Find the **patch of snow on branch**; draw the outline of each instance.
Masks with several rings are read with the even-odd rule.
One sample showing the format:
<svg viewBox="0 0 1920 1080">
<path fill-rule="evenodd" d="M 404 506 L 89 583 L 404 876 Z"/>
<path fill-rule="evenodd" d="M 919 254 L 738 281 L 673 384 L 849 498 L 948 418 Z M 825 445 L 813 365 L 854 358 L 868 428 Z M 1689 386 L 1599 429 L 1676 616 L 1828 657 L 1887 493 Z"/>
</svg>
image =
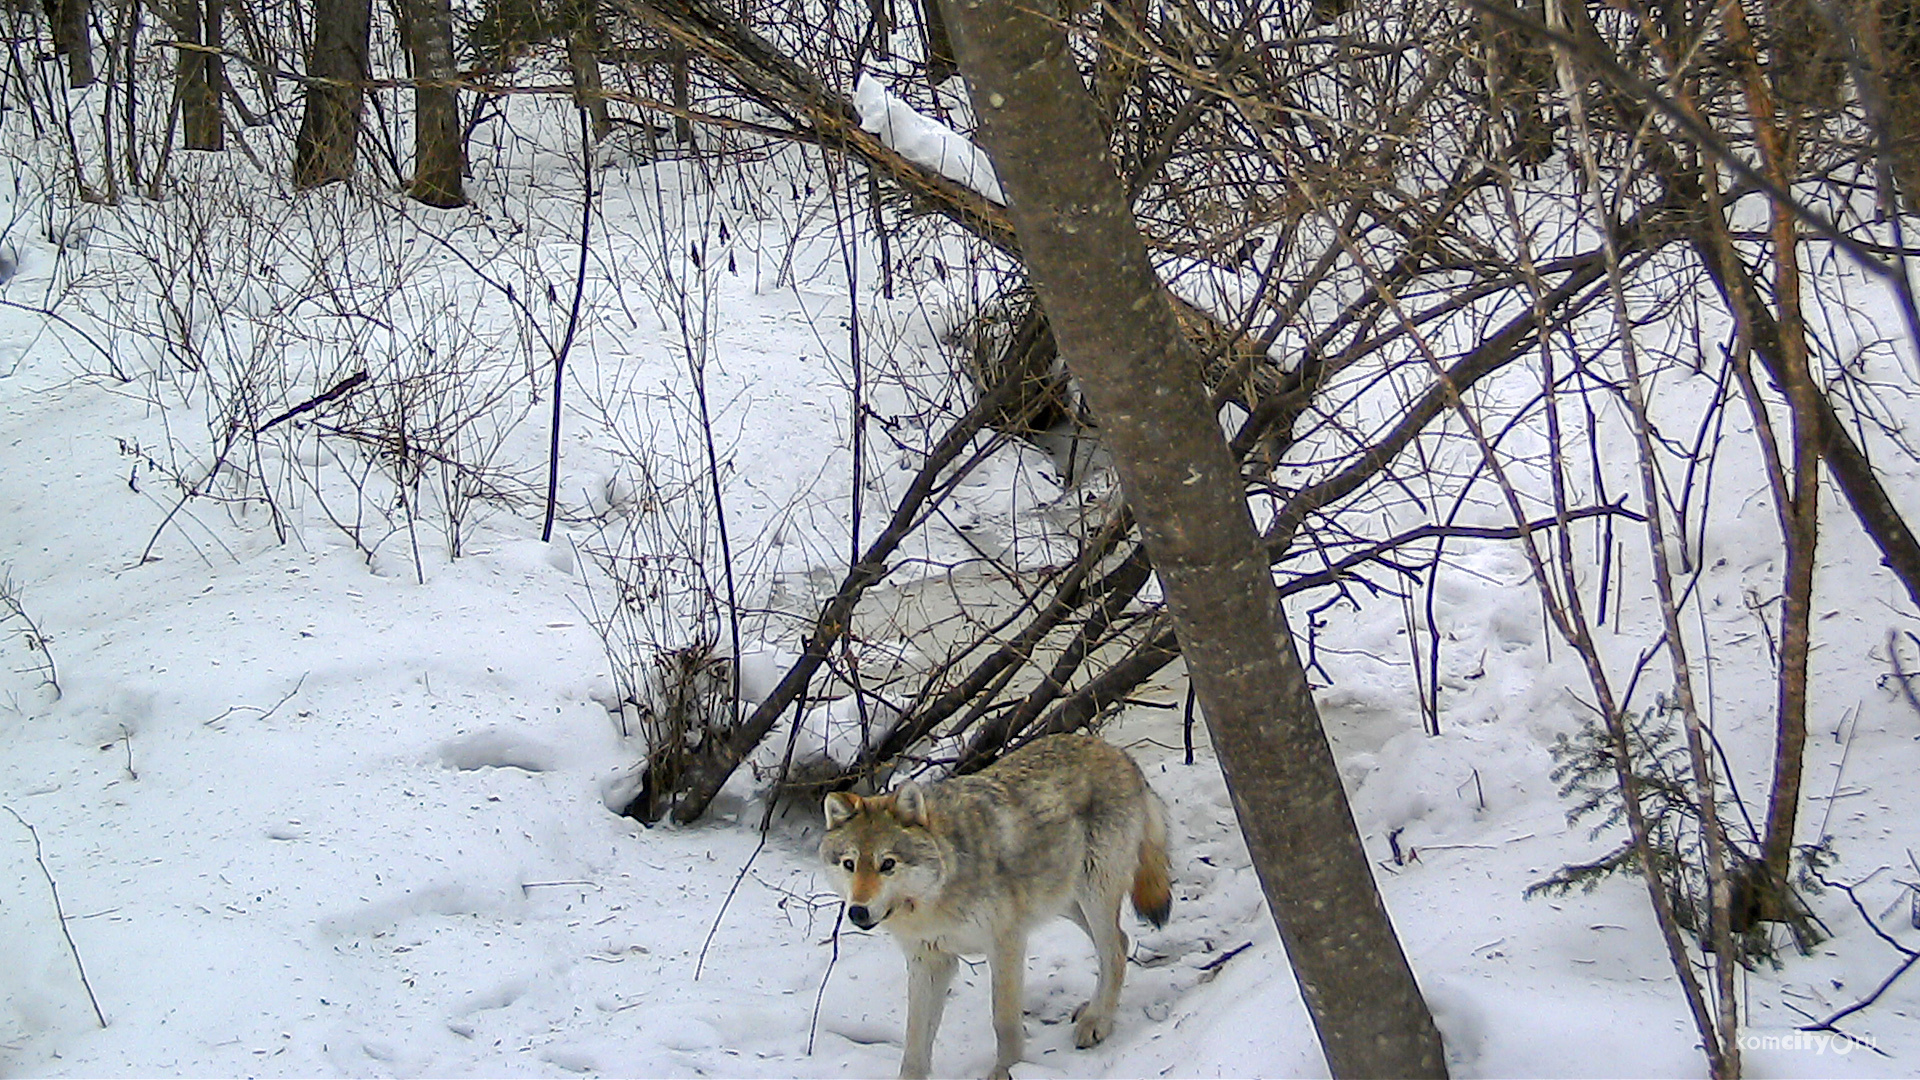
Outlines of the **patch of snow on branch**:
<svg viewBox="0 0 1920 1080">
<path fill-rule="evenodd" d="M 863 73 L 857 80 L 853 102 L 862 127 L 910 161 L 933 170 L 1003 206 L 1006 201 L 988 154 L 965 136 L 917 110 L 889 92 L 873 76 Z"/>
</svg>

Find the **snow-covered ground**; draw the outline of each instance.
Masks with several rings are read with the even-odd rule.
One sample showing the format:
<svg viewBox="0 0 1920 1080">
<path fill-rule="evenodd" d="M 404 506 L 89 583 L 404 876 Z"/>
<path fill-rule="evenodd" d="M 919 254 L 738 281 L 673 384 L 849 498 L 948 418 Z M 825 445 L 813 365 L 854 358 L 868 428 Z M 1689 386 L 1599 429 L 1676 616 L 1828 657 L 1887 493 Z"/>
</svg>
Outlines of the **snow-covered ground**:
<svg viewBox="0 0 1920 1080">
<path fill-rule="evenodd" d="M 291 505 L 285 543 L 264 513 L 193 500 L 139 559 L 178 494 L 147 462 L 193 442 L 204 408 L 170 387 L 97 378 L 99 361 L 33 311 L 0 309 L 0 561 L 56 661 L 62 696 L 44 691 L 17 634 L 4 640 L 0 813 L 0 1075 L 891 1075 L 904 1016 L 904 967 L 886 936 L 835 926 L 838 908 L 814 862 L 815 812 L 793 807 L 759 845 L 760 803 L 743 776 L 698 826 L 644 828 L 606 806 L 636 758 L 611 713 L 607 654 L 588 617 L 589 549 L 631 498 L 607 410 L 567 413 L 562 543 L 541 544 L 536 511 L 496 512 L 471 522 L 456 560 L 439 532 L 386 534 L 371 561 L 312 496 Z M 1699 1075 L 1705 1067 L 1639 884 L 1622 879 L 1562 900 L 1523 900 L 1525 887 L 1606 845 L 1566 819 L 1547 747 L 1581 717 L 1579 672 L 1546 636 L 1524 564 L 1507 545 L 1462 545 L 1435 605 L 1444 634 L 1441 735 L 1422 733 L 1399 600 L 1325 613 L 1316 640 L 1323 709 L 1387 903 L 1447 1040 L 1456 1076 Z M 610 166 L 594 288 L 624 291 L 579 338 L 570 401 L 634 401 L 683 418 L 689 397 L 679 315 L 712 320 L 706 371 L 729 468 L 728 506 L 764 596 L 833 570 L 848 546 L 846 267 L 830 221 L 714 197 L 734 226 L 701 256 L 691 307 L 676 307 L 646 263 L 685 246 L 681 229 L 719 220 L 648 192 L 645 165 Z M 1029 1076 L 1321 1074 L 1325 1069 L 1204 739 L 1183 765 L 1179 710 L 1135 708 L 1106 734 L 1133 752 L 1173 811 L 1175 914 L 1162 931 L 1139 924 L 1115 1036 L 1093 1051 L 1073 1050 L 1069 1016 L 1093 985 L 1091 949 L 1064 921 L 1036 938 L 1028 985 Z M 1870 914 L 1910 946 L 1912 779 L 1920 770 L 1920 719 L 1892 679 L 1891 636 L 1920 628 L 1836 499 L 1827 499 L 1804 839 L 1828 831 Z M 1907 1076 L 1920 1067 L 1920 976 L 1911 976 L 1844 1026 L 1877 1050 L 1793 1032 L 1869 992 L 1899 961 L 1837 893 L 1815 900 L 1835 937 L 1809 956 L 1745 977 L 1749 1075 Z M 1745 598 L 1777 591 L 1769 503 L 1756 485 L 1738 512 L 1752 536 L 1715 553 L 1701 585 L 1706 619 L 1750 629 L 1712 661 L 1716 723 L 1742 776 L 1754 777 L 1768 750 L 1767 636 Z M 962 499 L 977 520 L 949 524 L 910 554 L 947 562 L 1059 494 L 1042 466 L 1010 449 Z M 884 301 L 870 260 L 854 288 L 881 348 L 932 356 L 944 294 L 927 275 L 910 301 Z M 963 967 L 934 1056 L 937 1072 L 977 1076 L 993 1057 L 983 966 Z M 6 238 L 20 265 L 3 296 L 32 306 L 56 271 L 54 248 L 24 224 Z M 876 521 L 913 459 L 875 436 L 864 520 Z M 562 204 L 546 226 L 527 218 L 535 261 L 572 281 Z M 544 464 L 543 412 L 501 436 L 502 458 L 529 472 Z M 439 295 L 485 328 L 488 289 L 452 268 Z M 97 1024 L 38 859 L 54 880 L 70 937 L 107 1023 Z M 1896 493 L 1920 490 L 1912 464 L 1887 463 Z M 687 462 L 681 427 L 643 433 Z M 114 265 L 113 229 L 97 223 L 96 266 Z M 1147 695 L 1165 704 L 1185 696 L 1176 671 Z M 755 219 L 793 243 L 752 247 Z M 925 385 L 876 388 L 883 409 Z"/>
</svg>

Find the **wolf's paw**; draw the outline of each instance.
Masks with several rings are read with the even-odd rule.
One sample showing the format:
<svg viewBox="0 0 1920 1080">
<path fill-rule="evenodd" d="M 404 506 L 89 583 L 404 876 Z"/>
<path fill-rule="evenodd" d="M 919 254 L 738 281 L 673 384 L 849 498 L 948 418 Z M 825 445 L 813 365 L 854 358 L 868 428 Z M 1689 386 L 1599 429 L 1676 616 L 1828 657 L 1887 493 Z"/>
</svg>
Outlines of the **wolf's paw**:
<svg viewBox="0 0 1920 1080">
<path fill-rule="evenodd" d="M 1077 1048 L 1083 1049 L 1091 1047 L 1101 1042 L 1110 1034 L 1112 1026 L 1112 1017 L 1092 1014 L 1087 1007 L 1092 1003 L 1086 1003 L 1078 1007 L 1074 1012 L 1075 1026 L 1075 1044 Z"/>
</svg>

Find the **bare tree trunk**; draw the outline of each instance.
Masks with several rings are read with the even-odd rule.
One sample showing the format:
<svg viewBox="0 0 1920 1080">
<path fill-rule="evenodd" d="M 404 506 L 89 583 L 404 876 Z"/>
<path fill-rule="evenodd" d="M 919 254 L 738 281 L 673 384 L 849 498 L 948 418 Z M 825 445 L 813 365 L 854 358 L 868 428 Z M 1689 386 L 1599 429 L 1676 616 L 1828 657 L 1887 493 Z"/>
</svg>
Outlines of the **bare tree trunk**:
<svg viewBox="0 0 1920 1080">
<path fill-rule="evenodd" d="M 1762 857 L 1771 884 L 1786 882 L 1796 825 L 1806 733 L 1807 679 L 1817 513 L 1820 417 L 1802 309 L 1796 224 L 1791 208 L 1774 203 L 1771 222 L 1782 382 L 1791 410 L 1792 491 L 1779 507 L 1786 549 L 1786 569 L 1783 593 L 1774 765 Z M 1761 68 L 1743 10 L 1733 4 L 1725 14 L 1725 26 L 1742 74 L 1748 109 L 1762 153 L 1762 165 L 1770 179 L 1785 189 L 1793 173 L 1792 118 L 1778 117 L 1773 90 Z"/>
<path fill-rule="evenodd" d="M 224 128 L 221 95 L 222 64 L 218 55 L 196 50 L 177 50 L 176 55 L 176 91 L 181 107 L 183 147 L 192 150 L 219 150 L 224 148 Z M 221 9 L 223 0 L 177 0 L 172 9 L 172 26 L 183 41 L 219 49 L 221 43 Z"/>
<path fill-rule="evenodd" d="M 96 77 L 92 56 L 92 44 L 89 28 L 90 0 L 46 0 L 45 6 L 50 21 L 55 54 L 66 57 L 70 88 L 78 89 L 92 85 Z"/>
<path fill-rule="evenodd" d="M 691 107 L 690 92 L 690 61 L 688 52 L 681 43 L 676 42 L 669 46 L 669 68 L 671 103 L 678 111 L 673 120 L 674 142 L 684 145 L 691 144 L 693 137 L 691 121 L 685 114 Z"/>
<path fill-rule="evenodd" d="M 922 25 L 926 58 L 926 79 L 930 85 L 938 86 L 958 72 L 958 65 L 953 56 L 953 48 L 940 5 L 939 0 L 918 0 L 922 16 Z"/>
<path fill-rule="evenodd" d="M 137 123 L 139 85 L 132 74 L 136 69 L 136 50 L 142 29 L 141 20 L 142 7 L 138 0 L 120 0 L 116 23 L 114 47 L 118 68 L 127 73 L 123 88 L 124 151 L 128 181 L 131 188 L 137 190 L 142 182 Z"/>
<path fill-rule="evenodd" d="M 594 5 L 589 1 L 570 6 L 566 12 L 567 31 L 566 46 L 569 66 L 578 106 L 588 111 L 592 124 L 592 137 L 596 145 L 612 131 L 607 100 L 602 94 L 603 84 L 598 54 L 599 46 L 599 33 L 594 21 Z"/>
<path fill-rule="evenodd" d="M 1442 1076 L 1445 1071 L 1443 1046 L 1384 910 L 1245 501 L 1240 473 L 1213 412 L 1198 362 L 1152 269 L 1089 95 L 1070 57 L 1054 4 L 1007 0 L 945 0 L 947 20 L 987 146 L 1010 197 L 1009 214 L 1060 347 L 1093 407 L 1160 580 L 1254 862 L 1334 1076 Z"/>
<path fill-rule="evenodd" d="M 1866 83 L 1861 89 L 1877 100 L 1880 117 L 1876 123 L 1879 163 L 1897 188 L 1900 207 L 1910 212 L 1920 200 L 1920 134 L 1913 121 L 1920 111 L 1920 24 L 1913 16 L 1910 0 L 1876 0 L 1850 5 L 1860 51 L 1868 69 Z"/>
<path fill-rule="evenodd" d="M 452 53 L 452 26 L 450 0 L 404 0 L 405 34 L 413 68 L 416 134 L 415 147 L 415 173 L 407 195 L 424 204 L 445 209 L 466 205 L 462 182 L 466 164 L 463 129 L 459 117 L 456 77 Z"/>
<path fill-rule="evenodd" d="M 368 76 L 371 0 L 314 0 L 311 54 L 307 59 L 307 75 L 331 81 L 324 85 L 309 85 L 306 89 L 305 109 L 295 147 L 294 182 L 301 189 L 349 179 L 354 173 L 364 100 L 363 85 Z"/>
</svg>

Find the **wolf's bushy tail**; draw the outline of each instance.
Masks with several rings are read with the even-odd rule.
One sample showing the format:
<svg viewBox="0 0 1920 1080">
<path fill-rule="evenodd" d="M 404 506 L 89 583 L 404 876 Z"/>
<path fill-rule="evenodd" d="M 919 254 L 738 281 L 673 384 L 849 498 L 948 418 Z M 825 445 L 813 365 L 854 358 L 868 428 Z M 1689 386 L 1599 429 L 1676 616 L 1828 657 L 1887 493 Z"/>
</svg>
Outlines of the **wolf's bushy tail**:
<svg viewBox="0 0 1920 1080">
<path fill-rule="evenodd" d="M 1132 886 L 1131 899 L 1136 912 L 1157 927 L 1165 926 L 1171 908 L 1166 812 L 1162 801 L 1149 789 L 1147 793 L 1147 815 L 1146 828 L 1138 849 L 1139 859 Z"/>
</svg>

